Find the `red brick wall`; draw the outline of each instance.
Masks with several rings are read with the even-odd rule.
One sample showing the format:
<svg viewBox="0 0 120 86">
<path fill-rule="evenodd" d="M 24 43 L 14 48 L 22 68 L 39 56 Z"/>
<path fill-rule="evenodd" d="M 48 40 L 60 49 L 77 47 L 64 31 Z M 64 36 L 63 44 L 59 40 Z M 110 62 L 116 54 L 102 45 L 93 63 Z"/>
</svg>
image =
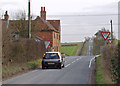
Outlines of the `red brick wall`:
<svg viewBox="0 0 120 86">
<path fill-rule="evenodd" d="M 60 24 L 60 20 L 48 20 L 46 21 L 50 22 L 50 24 L 54 26 L 59 32 L 59 33 L 54 32 L 53 35 L 53 46 L 55 49 L 55 51 L 59 51 L 60 53 L 61 41 L 61 31 Z M 55 33 L 55 37 L 54 39 L 54 35 Z M 58 38 L 57 36 L 58 34 Z M 58 46 L 58 50 L 57 48 Z"/>
<path fill-rule="evenodd" d="M 60 53 L 60 42 L 59 37 L 59 33 L 53 32 L 53 45 L 54 51 L 57 51 L 55 52 L 59 51 Z"/>
<path fill-rule="evenodd" d="M 39 37 L 40 37 L 45 41 L 51 41 L 52 42 L 53 41 L 52 36 L 52 31 L 43 31 L 39 32 Z"/>
<path fill-rule="evenodd" d="M 41 16 L 45 21 L 46 19 L 46 11 L 41 11 Z"/>
<path fill-rule="evenodd" d="M 60 51 L 60 44 L 59 37 L 59 33 L 57 33 L 53 31 L 40 31 L 42 32 L 38 32 L 36 35 L 40 37 L 45 41 L 51 41 L 52 45 L 51 47 L 53 48 L 50 50 L 54 52 L 55 50 L 55 52 Z"/>
</svg>

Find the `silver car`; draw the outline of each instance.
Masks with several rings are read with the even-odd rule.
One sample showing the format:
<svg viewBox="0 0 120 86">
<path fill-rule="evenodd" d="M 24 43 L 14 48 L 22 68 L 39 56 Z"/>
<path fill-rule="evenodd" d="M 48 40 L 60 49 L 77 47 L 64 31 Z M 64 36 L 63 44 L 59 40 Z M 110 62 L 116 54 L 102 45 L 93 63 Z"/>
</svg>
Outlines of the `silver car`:
<svg viewBox="0 0 120 86">
<path fill-rule="evenodd" d="M 63 66 L 64 68 L 65 59 L 64 61 L 65 56 L 62 56 L 60 52 L 47 52 L 43 55 L 42 64 L 42 69 L 49 68 L 49 67 L 53 67 L 61 69 Z"/>
</svg>

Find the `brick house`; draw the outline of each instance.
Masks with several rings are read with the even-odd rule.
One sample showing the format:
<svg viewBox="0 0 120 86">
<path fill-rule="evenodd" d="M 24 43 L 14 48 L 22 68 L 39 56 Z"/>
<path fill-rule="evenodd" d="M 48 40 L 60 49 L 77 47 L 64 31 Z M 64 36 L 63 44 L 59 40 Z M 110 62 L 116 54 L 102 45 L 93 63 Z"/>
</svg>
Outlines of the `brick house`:
<svg viewBox="0 0 120 86">
<path fill-rule="evenodd" d="M 60 36 L 61 32 L 60 34 L 61 30 L 60 25 L 60 20 L 46 20 L 46 14 L 45 7 L 41 7 L 41 13 L 40 11 L 41 17 L 38 16 L 34 21 L 36 25 L 35 26 L 36 30 L 41 30 L 39 31 L 34 31 L 34 33 L 31 33 L 34 35 L 40 37 L 44 40 L 47 41 L 51 41 L 51 45 L 52 51 L 60 51 L 61 44 L 60 43 L 61 41 Z"/>
<path fill-rule="evenodd" d="M 36 37 L 41 39 L 45 41 L 50 41 L 51 43 L 49 49 L 49 51 L 57 52 L 58 50 L 60 53 L 61 41 L 61 33 L 60 20 L 46 20 L 46 14 L 45 7 L 41 7 L 41 9 L 40 16 L 36 16 L 38 17 L 34 20 L 31 20 L 31 24 L 32 32 L 31 30 L 32 38 Z M 25 36 L 26 37 L 28 29 L 28 20 L 9 20 L 9 16 L 7 12 L 6 12 L 4 16 L 3 22 L 9 23 L 7 24 L 6 24 L 9 30 L 10 29 L 15 29 L 12 32 L 12 36 L 14 32 L 15 35 L 16 33 L 15 37 L 17 34 L 17 37 L 19 37 L 18 34 L 19 36 L 21 32 L 24 32 L 23 37 Z M 23 21 L 22 22 L 22 23 L 19 22 Z M 19 28 L 22 27 L 21 29 Z M 23 31 L 20 31 L 21 30 Z"/>
</svg>

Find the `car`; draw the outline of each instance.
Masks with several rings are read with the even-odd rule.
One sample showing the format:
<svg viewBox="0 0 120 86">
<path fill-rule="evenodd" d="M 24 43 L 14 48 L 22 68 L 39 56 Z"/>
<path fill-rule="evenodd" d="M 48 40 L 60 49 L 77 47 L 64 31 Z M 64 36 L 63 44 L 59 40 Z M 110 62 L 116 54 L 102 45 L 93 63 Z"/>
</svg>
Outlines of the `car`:
<svg viewBox="0 0 120 86">
<path fill-rule="evenodd" d="M 64 58 L 66 57 L 59 52 L 47 52 L 43 55 L 42 64 L 42 69 L 49 68 L 49 67 L 53 67 L 61 69 L 63 66 L 64 68 L 65 59 Z"/>
</svg>

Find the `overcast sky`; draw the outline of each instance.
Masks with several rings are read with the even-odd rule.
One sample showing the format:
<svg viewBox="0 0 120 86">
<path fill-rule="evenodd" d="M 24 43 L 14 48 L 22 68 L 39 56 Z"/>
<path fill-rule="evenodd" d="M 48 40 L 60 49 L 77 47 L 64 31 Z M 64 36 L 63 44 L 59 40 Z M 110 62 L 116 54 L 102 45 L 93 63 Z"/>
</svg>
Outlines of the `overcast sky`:
<svg viewBox="0 0 120 86">
<path fill-rule="evenodd" d="M 85 12 L 94 13 L 92 12 L 101 13 L 116 13 L 117 11 L 117 4 L 119 0 L 31 0 L 31 8 L 32 6 L 31 10 L 34 15 L 39 15 L 41 8 L 41 6 L 45 6 L 46 7 L 47 15 L 62 14 L 68 13 L 66 14 L 68 14 L 72 12 L 75 13 L 87 13 Z M 8 10 L 9 13 L 17 10 L 25 10 L 27 13 L 28 5 L 28 0 L 0 0 L 0 9 L 2 12 L 6 10 Z"/>
<path fill-rule="evenodd" d="M 62 42 L 71 41 L 79 41 L 81 37 L 81 41 L 85 37 L 92 35 L 91 36 L 102 27 L 109 29 L 110 25 L 106 25 L 106 26 L 103 24 L 109 24 L 109 22 L 112 18 L 113 22 L 114 20 L 113 24 L 114 28 L 114 32 L 117 37 L 118 34 L 117 25 L 118 3 L 120 0 L 31 0 L 31 11 L 33 15 L 38 16 L 40 15 L 41 6 L 45 6 L 46 8 L 47 14 L 47 18 L 49 14 L 50 15 L 74 15 L 71 17 L 64 17 L 60 18 L 62 27 Z M 0 16 L 1 14 L 3 15 L 6 10 L 7 10 L 10 16 L 10 20 L 11 19 L 15 17 L 12 17 L 11 16 L 12 15 L 14 16 L 14 13 L 19 10 L 25 10 L 27 14 L 28 12 L 28 0 L 0 0 Z M 103 15 L 105 16 L 77 16 L 76 18 L 76 15 Z M 104 15 L 105 14 L 109 14 L 109 16 Z M 52 18 L 56 17 L 55 16 L 52 17 L 48 17 L 54 19 Z M 74 24 L 79 24 L 77 25 L 79 26 L 75 25 L 73 28 Z M 92 26 L 86 26 L 90 24 Z M 71 35 L 69 35 L 65 35 L 68 33 Z M 73 35 L 76 34 L 78 34 L 79 32 L 79 35 Z M 110 15 L 112 14 L 117 14 L 115 15 Z M 80 25 L 85 24 L 82 26 Z M 83 32 L 79 31 L 82 30 Z M 72 36 L 72 40 L 71 37 L 69 36 Z M 82 36 L 80 35 L 83 34 Z M 67 39 L 69 39 L 70 37 L 70 40 Z M 72 29 L 74 28 L 74 30 Z M 84 31 L 83 29 L 84 27 Z M 68 26 L 65 26 L 66 25 Z M 98 26 L 95 26 L 96 25 Z"/>
</svg>

